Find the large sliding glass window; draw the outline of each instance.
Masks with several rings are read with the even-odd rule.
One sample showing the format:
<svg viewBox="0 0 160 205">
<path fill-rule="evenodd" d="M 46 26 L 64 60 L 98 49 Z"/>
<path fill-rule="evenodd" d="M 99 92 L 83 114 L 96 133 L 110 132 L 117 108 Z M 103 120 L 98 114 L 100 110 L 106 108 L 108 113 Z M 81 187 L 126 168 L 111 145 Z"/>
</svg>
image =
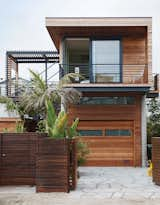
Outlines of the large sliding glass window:
<svg viewBox="0 0 160 205">
<path fill-rule="evenodd" d="M 93 81 L 99 83 L 115 82 L 119 82 L 121 81 L 120 60 L 120 40 L 93 40 L 92 43 L 92 67 Z"/>
<path fill-rule="evenodd" d="M 78 73 L 82 75 L 84 79 L 82 80 L 89 80 L 89 45 L 90 39 L 88 38 L 66 38 L 64 42 L 64 57 L 62 66 L 64 70 L 65 73 Z M 78 81 L 79 83 L 79 80 L 75 80 Z"/>
</svg>

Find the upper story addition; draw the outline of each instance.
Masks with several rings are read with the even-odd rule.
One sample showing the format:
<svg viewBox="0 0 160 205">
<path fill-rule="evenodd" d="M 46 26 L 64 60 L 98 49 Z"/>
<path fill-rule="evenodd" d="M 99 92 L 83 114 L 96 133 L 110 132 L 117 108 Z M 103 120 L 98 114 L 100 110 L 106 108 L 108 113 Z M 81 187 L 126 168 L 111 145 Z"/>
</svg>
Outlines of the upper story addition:
<svg viewBox="0 0 160 205">
<path fill-rule="evenodd" d="M 157 86 L 153 80 L 152 71 L 152 18 L 46 18 L 46 26 L 53 41 L 58 51 L 59 50 L 61 71 L 63 74 L 73 72 L 79 73 L 84 77 L 81 81 L 78 77 L 75 87 L 82 86 L 82 85 L 88 87 L 97 85 L 110 86 L 131 86 L 146 87 Z"/>
</svg>

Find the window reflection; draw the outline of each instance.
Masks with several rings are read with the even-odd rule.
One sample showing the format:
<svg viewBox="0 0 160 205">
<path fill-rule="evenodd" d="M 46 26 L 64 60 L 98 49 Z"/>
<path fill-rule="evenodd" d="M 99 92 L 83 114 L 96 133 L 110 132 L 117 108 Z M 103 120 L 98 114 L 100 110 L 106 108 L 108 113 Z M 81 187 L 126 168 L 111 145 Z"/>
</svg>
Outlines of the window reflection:
<svg viewBox="0 0 160 205">
<path fill-rule="evenodd" d="M 115 97 L 110 96 L 112 97 L 82 97 L 80 100 L 80 104 L 92 104 L 90 105 L 94 104 L 93 105 L 97 104 L 101 105 L 105 104 L 103 105 L 110 105 L 115 104 L 124 105 L 122 104 L 126 105 L 124 104 L 128 105 L 126 104 L 130 105 L 135 104 L 135 97 L 129 96 L 116 96 L 118 97 L 114 96 Z"/>
</svg>

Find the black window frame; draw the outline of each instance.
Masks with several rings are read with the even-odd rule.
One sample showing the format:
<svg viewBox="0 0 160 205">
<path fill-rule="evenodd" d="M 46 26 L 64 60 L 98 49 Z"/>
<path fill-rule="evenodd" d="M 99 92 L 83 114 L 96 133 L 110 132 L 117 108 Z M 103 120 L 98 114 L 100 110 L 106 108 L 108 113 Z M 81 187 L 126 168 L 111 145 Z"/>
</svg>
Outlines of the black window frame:
<svg viewBox="0 0 160 205">
<path fill-rule="evenodd" d="M 127 137 L 132 137 L 132 130 L 130 129 L 117 129 L 119 128 L 111 129 L 107 129 L 109 128 L 105 129 L 105 136 L 108 137 L 124 137 L 122 136 Z M 107 131 L 112 132 L 110 131 L 114 132 L 113 131 L 117 132 L 117 134 L 108 134 Z M 131 134 L 125 134 L 125 135 L 121 133 L 125 131 L 127 131 Z"/>
</svg>

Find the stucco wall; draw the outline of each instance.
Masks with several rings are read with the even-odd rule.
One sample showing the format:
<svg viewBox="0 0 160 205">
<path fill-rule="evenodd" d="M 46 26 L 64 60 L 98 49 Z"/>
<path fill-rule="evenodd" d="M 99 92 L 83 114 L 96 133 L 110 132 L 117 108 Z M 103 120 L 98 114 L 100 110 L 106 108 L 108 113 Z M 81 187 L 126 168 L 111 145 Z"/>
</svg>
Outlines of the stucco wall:
<svg viewBox="0 0 160 205">
<path fill-rule="evenodd" d="M 18 113 L 14 112 L 8 112 L 6 109 L 6 108 L 5 104 L 0 103 L 0 132 L 8 131 L 10 132 L 14 132 L 16 127 L 16 122 L 19 121 L 20 121 L 20 117 L 19 117 Z"/>
<path fill-rule="evenodd" d="M 142 166 L 144 167 L 146 166 L 147 156 L 147 130 L 146 113 L 147 115 L 146 110 L 146 96 L 144 96 L 142 97 L 141 110 L 141 125 L 142 141 Z"/>
</svg>

